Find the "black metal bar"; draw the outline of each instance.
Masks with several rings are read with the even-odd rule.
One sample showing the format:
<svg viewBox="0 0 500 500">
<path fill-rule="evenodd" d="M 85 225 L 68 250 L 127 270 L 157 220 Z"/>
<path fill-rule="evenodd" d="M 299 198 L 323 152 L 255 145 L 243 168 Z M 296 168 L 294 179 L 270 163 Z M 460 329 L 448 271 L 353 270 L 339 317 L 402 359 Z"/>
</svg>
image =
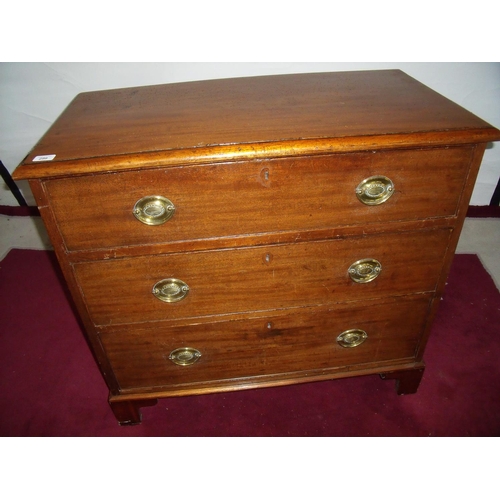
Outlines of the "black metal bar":
<svg viewBox="0 0 500 500">
<path fill-rule="evenodd" d="M 4 181 L 18 202 L 20 206 L 27 206 L 27 203 L 24 198 L 18 187 L 12 178 L 9 172 L 0 160 L 0 173 Z"/>
<path fill-rule="evenodd" d="M 500 178 L 499 180 L 496 187 L 491 199 L 490 204 L 490 206 L 499 206 L 500 204 Z"/>
</svg>

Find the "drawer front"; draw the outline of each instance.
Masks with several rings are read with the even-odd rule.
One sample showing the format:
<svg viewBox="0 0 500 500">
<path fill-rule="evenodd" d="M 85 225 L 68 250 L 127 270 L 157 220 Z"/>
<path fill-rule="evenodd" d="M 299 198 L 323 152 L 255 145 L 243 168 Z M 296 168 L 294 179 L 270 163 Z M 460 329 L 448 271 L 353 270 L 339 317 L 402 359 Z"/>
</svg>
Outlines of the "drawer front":
<svg viewBox="0 0 500 500">
<path fill-rule="evenodd" d="M 342 367 L 346 372 L 351 365 L 413 358 L 425 323 L 430 299 L 429 295 L 417 295 L 391 300 L 373 301 L 369 303 L 354 303 L 326 308 L 301 309 L 276 313 L 271 316 L 235 321 L 191 325 L 169 329 L 164 323 L 123 327 L 101 334 L 101 340 L 121 388 L 153 387 L 262 376 L 274 374 Z M 195 349 L 202 355 L 193 364 L 181 366 L 169 359 L 172 352 L 187 347 Z M 338 336 L 347 330 L 362 330 L 368 335 L 362 343 L 354 347 L 342 347 L 337 341 Z"/>
<path fill-rule="evenodd" d="M 105 325 L 187 318 L 343 302 L 434 290 L 450 235 L 449 229 L 396 234 L 384 234 L 348 239 L 187 253 L 81 263 L 74 265 L 75 273 L 95 325 Z M 349 271 L 350 265 L 365 259 L 374 259 L 381 264 L 381 272 L 373 281 L 359 283 L 352 280 Z M 183 282 L 190 288 L 183 298 L 182 286 L 168 281 L 174 279 Z M 153 294 L 153 286 L 158 283 L 163 295 Z M 371 267 L 361 264 L 361 275 Z M 170 298 L 177 301 L 165 302 L 157 297 Z M 177 288 L 175 295 L 167 295 Z"/>
<path fill-rule="evenodd" d="M 250 234 L 317 229 L 377 222 L 412 220 L 455 214 L 471 155 L 470 148 L 449 148 L 348 154 L 281 160 L 275 160 L 162 169 L 49 180 L 46 189 L 68 250 L 107 248 Z M 162 196 L 171 202 L 175 208 L 167 221 L 157 225 L 145 225 L 133 213 L 136 202 L 150 196 Z M 392 196 L 380 205 L 366 205 L 357 198 L 356 189 L 362 181 L 373 176 L 385 176 L 393 182 Z"/>
</svg>

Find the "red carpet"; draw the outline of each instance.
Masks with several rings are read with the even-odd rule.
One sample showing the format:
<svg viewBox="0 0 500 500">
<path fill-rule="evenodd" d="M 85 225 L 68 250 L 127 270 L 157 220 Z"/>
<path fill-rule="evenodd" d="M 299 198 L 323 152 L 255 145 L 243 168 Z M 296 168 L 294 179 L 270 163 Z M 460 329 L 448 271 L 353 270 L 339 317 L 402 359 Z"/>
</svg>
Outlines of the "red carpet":
<svg viewBox="0 0 500 500">
<path fill-rule="evenodd" d="M 428 366 L 417 395 L 396 396 L 393 381 L 382 381 L 378 375 L 277 388 L 160 400 L 157 406 L 143 409 L 143 424 L 132 427 L 119 427 L 107 404 L 107 390 L 84 340 L 60 277 L 53 253 L 29 250 L 12 250 L 0 264 L 0 435 L 5 436 L 500 436 L 500 294 L 475 255 L 459 255 L 455 257 L 444 299 L 435 322 L 425 359 Z"/>
</svg>

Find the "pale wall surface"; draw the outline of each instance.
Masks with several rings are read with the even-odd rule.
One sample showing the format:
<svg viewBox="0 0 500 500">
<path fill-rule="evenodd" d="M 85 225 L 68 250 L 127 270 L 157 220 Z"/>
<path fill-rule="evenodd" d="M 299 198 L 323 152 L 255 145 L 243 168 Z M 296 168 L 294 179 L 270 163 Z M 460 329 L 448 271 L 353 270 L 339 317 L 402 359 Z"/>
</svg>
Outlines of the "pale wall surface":
<svg viewBox="0 0 500 500">
<path fill-rule="evenodd" d="M 43 63 L 0 63 L 0 159 L 11 173 L 74 97 L 80 92 L 134 86 L 232 77 L 327 71 L 345 71 L 395 68 L 400 69 L 500 129 L 500 63 Z M 471 201 L 471 205 L 488 205 L 500 174 L 500 142 L 487 149 Z M 17 205 L 16 201 L 2 181 L 0 187 L 0 205 Z M 34 204 L 26 183 L 19 184 L 29 203 Z"/>
</svg>

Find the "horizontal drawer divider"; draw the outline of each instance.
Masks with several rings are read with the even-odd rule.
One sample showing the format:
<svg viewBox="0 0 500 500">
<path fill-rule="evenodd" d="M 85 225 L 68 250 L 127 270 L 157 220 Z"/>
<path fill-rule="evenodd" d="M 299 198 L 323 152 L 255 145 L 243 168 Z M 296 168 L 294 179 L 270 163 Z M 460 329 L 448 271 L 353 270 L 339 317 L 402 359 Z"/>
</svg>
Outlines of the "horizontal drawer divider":
<svg viewBox="0 0 500 500">
<path fill-rule="evenodd" d="M 132 323 L 118 323 L 111 325 L 96 325 L 95 328 L 98 333 L 107 334 L 113 334 L 117 333 L 121 330 L 133 327 L 140 330 L 150 325 L 152 329 L 164 327 L 167 328 L 174 328 L 180 326 L 194 326 L 208 323 L 213 324 L 224 324 L 228 322 L 245 320 L 260 319 L 271 319 L 277 316 L 281 316 L 289 310 L 292 315 L 299 311 L 327 311 L 337 306 L 346 306 L 358 304 L 361 301 L 355 300 L 346 301 L 341 299 L 340 301 L 313 305 L 301 305 L 293 307 L 247 311 L 236 313 L 227 313 L 177 319 L 165 319 L 146 321 L 140 321 Z M 363 303 L 368 307 L 379 302 L 396 305 L 400 299 L 415 296 L 425 296 L 432 297 L 435 290 L 423 290 L 407 294 L 392 294 L 382 298 L 374 298 L 363 300 Z"/>
<path fill-rule="evenodd" d="M 441 229 L 453 229 L 456 223 L 456 217 L 438 217 L 415 221 L 406 221 L 386 223 L 373 223 L 362 226 L 358 225 L 348 225 L 331 228 L 303 231 L 294 231 L 231 236 L 219 238 L 211 238 L 196 240 L 169 242 L 103 249 L 68 251 L 66 255 L 70 263 L 77 263 L 90 261 L 123 259 L 128 257 L 210 251 L 221 249 L 242 248 L 272 245 L 281 245 L 298 242 L 310 242 L 337 239 L 355 238 L 378 233 L 390 234 Z"/>
</svg>

